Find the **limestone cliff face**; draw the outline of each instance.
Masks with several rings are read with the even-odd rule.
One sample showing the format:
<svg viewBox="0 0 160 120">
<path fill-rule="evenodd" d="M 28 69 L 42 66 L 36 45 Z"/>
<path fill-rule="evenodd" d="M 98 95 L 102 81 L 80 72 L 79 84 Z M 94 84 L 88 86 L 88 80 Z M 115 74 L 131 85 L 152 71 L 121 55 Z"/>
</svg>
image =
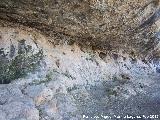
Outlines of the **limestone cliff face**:
<svg viewBox="0 0 160 120">
<path fill-rule="evenodd" d="M 39 30 L 44 34 L 55 37 L 54 41 L 50 41 L 56 44 L 60 42 L 65 43 L 72 44 L 75 42 L 80 45 L 84 47 L 89 47 L 93 49 L 97 49 L 105 51 L 118 51 L 119 49 L 123 49 L 129 52 L 136 52 L 136 54 L 144 54 L 141 56 L 145 56 L 148 54 L 155 48 L 157 44 L 156 35 L 160 36 L 159 35 L 159 21 L 160 15 L 159 0 L 73 0 L 75 1 L 67 0 L 60 0 L 62 1 L 54 0 L 0 0 L 0 19 L 3 20 L 2 24 L 6 21 L 11 22 L 14 24 L 20 24 L 28 27 L 35 28 Z"/>
<path fill-rule="evenodd" d="M 126 120 L 124 116 L 129 115 L 137 120 L 137 114 L 142 120 L 151 117 L 148 115 L 155 115 L 154 118 L 159 119 L 156 115 L 160 115 L 160 83 L 159 79 L 160 67 L 160 1 L 158 0 L 0 0 L 0 120 L 87 120 L 91 120 L 95 117 L 102 120 L 107 116 L 112 120 L 116 120 L 119 115 L 121 120 Z"/>
<path fill-rule="evenodd" d="M 85 118 L 91 120 L 96 116 L 103 120 L 105 116 L 110 116 L 114 120 L 116 119 L 114 115 L 124 117 L 129 114 L 133 116 L 142 114 L 148 117 L 148 114 L 160 114 L 159 107 L 159 90 L 160 92 L 159 74 L 160 70 L 159 63 L 155 64 L 143 61 L 121 51 L 108 54 L 107 56 L 97 51 L 81 48 L 75 44 L 73 45 L 58 45 L 54 46 L 48 41 L 53 41 L 55 38 L 49 38 L 33 30 L 26 28 L 22 28 L 0 27 L 0 72 L 0 120 L 54 120 L 85 120 Z"/>
</svg>

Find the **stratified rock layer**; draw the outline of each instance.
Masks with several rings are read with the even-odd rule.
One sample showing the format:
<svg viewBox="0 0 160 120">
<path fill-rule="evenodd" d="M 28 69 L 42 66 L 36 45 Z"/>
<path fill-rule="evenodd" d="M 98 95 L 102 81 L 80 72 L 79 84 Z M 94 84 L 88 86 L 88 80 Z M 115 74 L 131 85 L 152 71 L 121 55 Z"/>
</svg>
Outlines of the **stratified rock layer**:
<svg viewBox="0 0 160 120">
<path fill-rule="evenodd" d="M 75 42 L 84 47 L 89 47 L 93 49 L 98 49 L 106 51 L 117 51 L 121 49 L 127 50 L 128 52 L 132 52 L 131 48 L 135 49 L 136 54 L 142 54 L 142 56 L 146 56 L 150 53 L 149 51 L 154 49 L 157 43 L 156 36 L 159 32 L 159 22 L 156 22 L 159 20 L 160 16 L 159 0 L 73 0 L 75 1 L 67 0 L 60 0 L 62 1 L 54 0 L 5 0 L 0 0 L 1 3 L 0 8 L 0 19 L 3 20 L 2 24 L 6 21 L 12 22 L 14 24 L 19 24 L 40 30 L 44 34 L 51 36 L 55 38 L 53 42 L 54 44 L 61 43 L 65 43 L 72 44 Z"/>
</svg>

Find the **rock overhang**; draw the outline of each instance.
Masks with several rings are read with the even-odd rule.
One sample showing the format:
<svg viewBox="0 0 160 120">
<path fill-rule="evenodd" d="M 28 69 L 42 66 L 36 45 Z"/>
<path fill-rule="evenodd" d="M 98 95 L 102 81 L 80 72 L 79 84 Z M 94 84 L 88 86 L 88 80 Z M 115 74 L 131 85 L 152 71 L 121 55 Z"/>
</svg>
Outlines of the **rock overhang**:
<svg viewBox="0 0 160 120">
<path fill-rule="evenodd" d="M 117 0 L 75 0 L 77 1 L 63 0 L 59 1 L 53 0 L 32 0 L 28 1 L 20 0 L 19 1 L 15 0 L 1 0 L 0 13 L 0 19 L 4 21 L 10 22 L 14 24 L 20 24 L 29 27 L 34 28 L 40 31 L 44 34 L 48 36 L 54 37 L 54 41 L 50 41 L 55 44 L 60 42 L 64 42 L 68 44 L 76 43 L 83 47 L 89 47 L 94 50 L 111 51 L 120 51 L 118 50 L 123 49 L 127 52 L 131 53 L 132 51 L 136 51 L 137 56 L 141 56 L 145 57 L 156 47 L 157 43 L 155 39 L 159 30 L 159 17 L 160 11 L 159 4 L 159 0 L 140 0 L 142 1 L 136 0 L 121 1 Z"/>
</svg>

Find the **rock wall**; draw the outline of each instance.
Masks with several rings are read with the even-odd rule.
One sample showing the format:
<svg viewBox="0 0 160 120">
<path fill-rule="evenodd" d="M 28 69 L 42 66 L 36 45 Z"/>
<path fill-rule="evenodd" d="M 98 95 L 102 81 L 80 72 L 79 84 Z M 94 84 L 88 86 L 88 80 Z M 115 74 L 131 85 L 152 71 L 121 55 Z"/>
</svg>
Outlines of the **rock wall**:
<svg viewBox="0 0 160 120">
<path fill-rule="evenodd" d="M 54 41 L 54 38 L 49 38 L 33 30 L 26 28 L 24 29 L 16 28 L 0 27 L 1 41 L 1 49 L 2 51 L 1 58 L 17 62 L 19 66 L 15 65 L 16 69 L 12 70 L 13 67 L 3 67 L 8 70 L 7 73 L 4 71 L 0 73 L 2 77 L 0 79 L 2 84 L 0 86 L 0 112 L 2 120 L 18 120 L 22 119 L 29 120 L 67 120 L 65 119 L 82 120 L 88 116 L 90 120 L 91 117 L 98 116 L 103 120 L 105 115 L 109 115 L 115 120 L 115 115 L 119 115 L 124 118 L 125 115 L 129 114 L 135 116 L 140 113 L 146 116 L 149 114 L 159 114 L 159 104 L 157 100 L 158 98 L 159 82 L 158 77 L 160 76 L 156 72 L 157 64 L 150 63 L 146 63 L 137 58 L 136 59 L 128 54 L 124 54 L 123 51 L 107 54 L 100 53 L 84 47 L 83 49 L 76 44 L 70 45 L 60 45 L 52 46 L 54 45 L 48 41 Z M 12 75 L 12 73 L 16 73 L 17 69 L 20 72 L 24 71 L 28 74 L 23 75 L 17 72 L 19 76 L 13 77 L 11 76 L 10 79 L 4 79 L 7 75 Z M 37 55 L 42 49 L 43 59 L 40 59 Z M 149 106 L 145 106 L 144 104 L 153 105 L 153 107 L 156 111 L 154 112 Z M 23 55 L 19 60 L 25 60 L 20 62 L 16 59 L 18 55 Z M 36 66 L 36 69 L 31 69 L 30 65 Z M 10 66 L 14 65 L 5 62 L 1 64 L 6 64 Z M 29 52 L 26 51 L 29 45 L 31 49 Z M 14 45 L 14 53 L 12 50 Z M 8 83 L 10 84 L 3 84 Z"/>
<path fill-rule="evenodd" d="M 159 0 L 96 0 L 75 0 L 77 1 L 63 0 L 59 1 L 55 0 L 29 0 L 1 0 L 0 11 L 0 19 L 4 21 L 1 22 L 4 26 L 5 21 L 8 21 L 14 24 L 19 24 L 33 28 L 37 29 L 46 35 L 50 36 L 54 36 L 55 40 L 50 42 L 55 44 L 62 43 L 72 44 L 75 42 L 83 47 L 89 47 L 92 49 L 99 49 L 105 51 L 119 51 L 120 48 L 130 53 L 134 51 L 137 56 L 146 56 L 155 48 L 157 44 L 157 40 L 156 35 L 159 35 L 159 17 L 160 15 Z"/>
<path fill-rule="evenodd" d="M 160 14 L 159 0 L 73 0 L 17 0 L 0 0 L 0 91 L 0 120 L 82 120 L 86 119 L 90 120 L 95 119 L 106 119 L 107 116 L 114 120 L 119 116 L 121 120 L 124 120 L 126 115 L 129 115 L 136 119 L 137 115 L 142 119 L 146 119 L 150 115 L 160 115 L 159 109 L 160 105 L 159 97 L 160 85 L 159 81 L 160 65 L 159 60 L 160 56 L 159 52 L 160 28 L 159 20 Z"/>
</svg>

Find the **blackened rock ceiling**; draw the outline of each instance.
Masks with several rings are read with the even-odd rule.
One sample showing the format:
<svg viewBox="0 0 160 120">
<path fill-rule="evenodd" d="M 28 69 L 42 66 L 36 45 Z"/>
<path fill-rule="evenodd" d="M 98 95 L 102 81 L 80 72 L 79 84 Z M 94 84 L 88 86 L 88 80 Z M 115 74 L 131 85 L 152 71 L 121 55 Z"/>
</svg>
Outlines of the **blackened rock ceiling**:
<svg viewBox="0 0 160 120">
<path fill-rule="evenodd" d="M 146 56 L 152 52 L 149 51 L 155 51 L 156 46 L 158 43 L 159 26 L 160 10 L 160 0 L 73 0 L 35 0 L 0 0 L 0 16 L 1 24 L 4 24 L 6 21 L 15 24 L 20 24 L 29 27 L 34 28 L 40 31 L 44 34 L 56 38 L 52 41 L 55 45 L 61 41 L 66 42 L 70 44 L 76 43 L 84 47 L 85 46 L 90 47 L 95 50 L 96 49 L 106 51 L 118 51 L 120 48 L 128 52 L 132 52 L 134 51 L 136 55 Z"/>
</svg>

